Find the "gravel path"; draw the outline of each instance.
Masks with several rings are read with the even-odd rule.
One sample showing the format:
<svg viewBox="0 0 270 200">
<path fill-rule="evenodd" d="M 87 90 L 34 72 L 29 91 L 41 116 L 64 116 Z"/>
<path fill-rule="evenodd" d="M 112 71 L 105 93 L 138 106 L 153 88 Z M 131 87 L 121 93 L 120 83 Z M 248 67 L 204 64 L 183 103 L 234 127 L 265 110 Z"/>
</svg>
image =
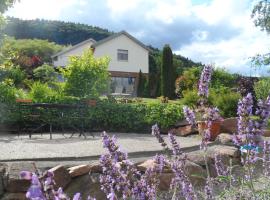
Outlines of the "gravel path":
<svg viewBox="0 0 270 200">
<path fill-rule="evenodd" d="M 95 137 L 89 136 L 85 139 L 76 135 L 71 138 L 66 138 L 60 134 L 54 133 L 51 141 L 48 134 L 40 135 L 33 135 L 32 139 L 29 139 L 27 135 L 21 136 L 19 137 L 15 135 L 0 135 L 0 162 L 27 160 L 74 160 L 78 160 L 90 158 L 95 159 L 104 152 L 102 145 L 102 141 L 99 133 L 94 133 Z M 161 147 L 153 136 L 149 134 L 123 133 L 119 133 L 114 135 L 116 135 L 118 139 L 118 144 L 120 144 L 121 149 L 134 156 L 137 154 L 147 155 L 147 153 L 153 154 L 163 149 Z M 193 148 L 197 148 L 200 143 L 200 137 L 177 137 L 177 139 L 180 143 L 181 147 L 185 149 Z M 110 133 L 108 134 L 112 135 L 115 133 Z"/>
</svg>

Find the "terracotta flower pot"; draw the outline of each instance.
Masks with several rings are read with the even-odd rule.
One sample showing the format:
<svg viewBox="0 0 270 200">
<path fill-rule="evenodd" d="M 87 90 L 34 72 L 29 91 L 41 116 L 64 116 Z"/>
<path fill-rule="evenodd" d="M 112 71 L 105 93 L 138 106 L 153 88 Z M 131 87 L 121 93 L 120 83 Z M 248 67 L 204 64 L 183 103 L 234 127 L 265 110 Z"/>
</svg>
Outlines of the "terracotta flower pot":
<svg viewBox="0 0 270 200">
<path fill-rule="evenodd" d="M 32 103 L 32 100 L 30 99 L 16 99 L 16 102 L 19 103 Z"/>
<path fill-rule="evenodd" d="M 210 128 L 210 140 L 213 141 L 217 138 L 216 137 L 220 134 L 221 121 L 216 121 L 212 122 L 212 124 Z M 202 121 L 200 122 L 198 122 L 198 128 L 199 134 L 201 134 L 202 135 L 204 131 L 207 127 L 206 122 Z"/>
<path fill-rule="evenodd" d="M 87 100 L 87 104 L 90 106 L 96 106 L 97 102 L 96 100 L 90 99 L 91 100 Z"/>
</svg>

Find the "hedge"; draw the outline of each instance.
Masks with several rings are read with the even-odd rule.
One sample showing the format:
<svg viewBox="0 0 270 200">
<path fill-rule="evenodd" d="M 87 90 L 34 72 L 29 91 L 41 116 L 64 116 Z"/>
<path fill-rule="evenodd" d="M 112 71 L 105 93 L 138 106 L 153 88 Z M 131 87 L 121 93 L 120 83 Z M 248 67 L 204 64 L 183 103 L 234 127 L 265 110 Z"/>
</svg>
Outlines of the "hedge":
<svg viewBox="0 0 270 200">
<path fill-rule="evenodd" d="M 183 120 L 182 105 L 178 104 L 156 103 L 147 104 L 141 103 L 129 103 L 125 104 L 119 103 L 114 103 L 102 101 L 98 101 L 96 106 L 90 106 L 84 107 L 80 110 L 76 109 L 68 110 L 62 110 L 60 111 L 56 109 L 49 110 L 43 109 L 38 110 L 42 121 L 51 122 L 55 128 L 60 128 L 62 125 L 66 129 L 73 126 L 81 126 L 83 123 L 85 127 L 90 130 L 101 131 L 105 130 L 108 131 L 135 132 L 148 132 L 151 130 L 151 126 L 156 123 L 163 129 L 167 129 L 171 127 L 179 120 Z M 18 124 L 25 120 L 22 116 L 26 116 L 29 111 L 25 110 L 22 112 L 17 105 L 11 113 L 12 113 L 5 122 L 8 123 Z"/>
</svg>

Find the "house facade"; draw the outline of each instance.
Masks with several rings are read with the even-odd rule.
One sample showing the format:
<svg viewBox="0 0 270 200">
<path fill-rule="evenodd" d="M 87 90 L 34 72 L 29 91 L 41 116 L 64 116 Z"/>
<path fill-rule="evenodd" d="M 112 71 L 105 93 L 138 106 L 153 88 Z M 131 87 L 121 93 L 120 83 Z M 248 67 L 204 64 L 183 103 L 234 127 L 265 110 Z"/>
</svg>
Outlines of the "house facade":
<svg viewBox="0 0 270 200">
<path fill-rule="evenodd" d="M 138 77 L 140 69 L 147 76 L 149 72 L 149 51 L 147 47 L 142 43 L 132 36 L 126 32 L 122 31 L 102 40 L 97 42 L 93 39 L 89 39 L 56 54 L 52 57 L 54 66 L 60 66 L 64 67 L 68 64 L 68 60 L 69 56 L 80 56 L 86 49 L 92 48 L 95 58 L 106 56 L 110 57 L 110 61 L 108 69 L 111 75 L 111 93 L 124 93 L 132 95 L 136 95 L 137 88 L 138 84 Z"/>
</svg>

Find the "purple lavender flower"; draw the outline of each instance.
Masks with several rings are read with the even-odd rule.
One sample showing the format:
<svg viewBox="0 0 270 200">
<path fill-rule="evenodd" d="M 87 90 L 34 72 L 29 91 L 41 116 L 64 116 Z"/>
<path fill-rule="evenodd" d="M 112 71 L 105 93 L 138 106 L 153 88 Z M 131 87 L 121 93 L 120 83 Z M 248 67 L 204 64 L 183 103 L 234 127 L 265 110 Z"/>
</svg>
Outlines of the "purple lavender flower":
<svg viewBox="0 0 270 200">
<path fill-rule="evenodd" d="M 237 113 L 239 117 L 238 118 L 238 134 L 241 134 L 250 133 L 253 127 L 251 126 L 253 125 L 251 120 L 250 119 L 251 114 L 252 116 L 253 101 L 251 93 L 248 93 L 246 97 L 245 97 L 241 100 L 240 100 L 238 104 L 238 108 Z"/>
<path fill-rule="evenodd" d="M 202 72 L 199 82 L 199 86 L 198 95 L 202 97 L 208 97 L 209 91 L 208 86 L 209 88 L 209 83 L 211 80 L 212 73 L 213 71 L 213 67 L 210 65 L 206 65 L 208 66 L 205 66 Z"/>
<path fill-rule="evenodd" d="M 73 200 L 81 200 L 81 194 L 80 193 L 76 193 L 73 198 Z"/>
<path fill-rule="evenodd" d="M 215 154 L 215 168 L 218 176 L 228 176 L 229 174 L 229 169 L 225 167 L 225 166 L 221 159 L 221 156 L 217 154 Z"/>
<path fill-rule="evenodd" d="M 20 177 L 21 179 L 30 180 L 32 179 L 32 172 L 26 171 L 21 171 L 20 173 Z"/>
<path fill-rule="evenodd" d="M 175 194 L 176 195 L 176 199 L 181 199 L 179 198 L 183 197 L 187 200 L 196 200 L 197 198 L 192 185 L 188 177 L 185 173 L 184 167 L 185 163 L 184 160 L 178 159 L 176 159 L 171 162 L 171 167 L 175 175 L 176 176 L 172 179 L 171 186 L 170 184 L 171 189 L 177 188 L 181 188 L 181 190 L 180 192 Z"/>
<path fill-rule="evenodd" d="M 173 153 L 175 156 L 180 155 L 183 153 L 179 145 L 176 140 L 174 135 L 170 132 L 168 134 L 170 142 L 172 147 Z"/>
<path fill-rule="evenodd" d="M 151 167 L 146 170 L 144 175 L 137 181 L 134 183 L 134 187 L 132 189 L 132 195 L 133 199 L 146 200 L 144 199 L 155 200 L 157 195 L 157 190 L 159 183 L 158 175 L 162 172 L 165 165 L 169 163 L 168 162 L 163 155 L 156 155 L 155 158 L 155 165 Z"/>
<path fill-rule="evenodd" d="M 266 129 L 267 123 L 267 122 L 270 116 L 270 96 L 268 96 L 266 100 L 264 102 L 261 100 L 259 100 L 257 106 L 256 113 L 255 113 L 259 118 L 254 124 L 254 129 L 255 135 L 263 135 L 265 127 Z"/>
<path fill-rule="evenodd" d="M 210 180 L 207 180 L 206 183 L 204 190 L 205 190 L 205 194 L 206 200 L 213 200 L 213 193 L 212 189 L 210 185 Z"/>
<path fill-rule="evenodd" d="M 152 135 L 156 137 L 158 141 L 162 146 L 165 150 L 168 150 L 168 147 L 163 137 L 161 136 L 159 128 L 157 124 L 156 124 L 152 126 Z"/>
<path fill-rule="evenodd" d="M 183 109 L 184 114 L 186 119 L 191 125 L 195 125 L 196 123 L 196 119 L 194 111 L 189 108 L 190 107 L 184 106 Z"/>
<path fill-rule="evenodd" d="M 264 141 L 263 150 L 263 165 L 264 175 L 268 177 L 270 174 L 270 143 L 268 141 Z"/>
<path fill-rule="evenodd" d="M 30 187 L 27 191 L 26 196 L 28 199 L 35 200 L 46 200 L 46 198 L 45 198 L 43 193 L 42 190 L 41 184 L 38 178 L 35 174 L 32 174 L 31 186 Z"/>
</svg>

